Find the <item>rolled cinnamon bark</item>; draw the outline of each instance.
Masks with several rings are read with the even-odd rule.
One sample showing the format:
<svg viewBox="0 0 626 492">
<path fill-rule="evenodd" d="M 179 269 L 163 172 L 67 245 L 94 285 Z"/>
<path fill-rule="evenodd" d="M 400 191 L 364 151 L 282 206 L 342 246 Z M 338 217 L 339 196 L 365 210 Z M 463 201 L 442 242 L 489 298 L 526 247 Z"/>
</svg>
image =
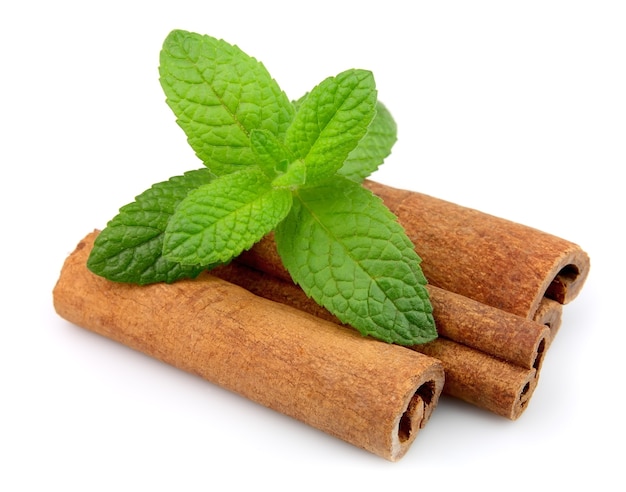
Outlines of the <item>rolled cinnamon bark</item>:
<svg viewBox="0 0 626 492">
<path fill-rule="evenodd" d="M 423 194 L 391 187 L 368 180 L 364 185 L 381 198 L 396 215 L 414 244 L 422 260 L 422 270 L 431 284 L 526 318 L 533 319 L 544 296 L 565 305 L 578 295 L 588 275 L 590 264 L 588 255 L 576 244 L 530 227 Z"/>
<path fill-rule="evenodd" d="M 491 412 L 515 420 L 523 413 L 536 387 L 550 330 L 545 326 L 436 288 L 430 288 L 433 312 L 440 336 L 437 340 L 424 345 L 418 345 L 410 348 L 424 354 L 434 354 L 442 362 L 446 376 L 443 392 Z M 294 283 L 254 269 L 237 262 L 215 268 L 212 274 L 242 287 L 256 294 L 281 303 L 287 304 L 326 320 L 340 323 L 331 313 L 313 301 Z M 516 361 L 521 365 L 507 361 L 445 337 L 467 338 Z M 538 335 L 533 339 L 529 334 L 534 331 Z"/>
<path fill-rule="evenodd" d="M 439 335 L 527 369 L 539 369 L 545 353 L 545 348 L 550 342 L 550 329 L 544 324 L 515 315 L 452 292 L 428 285 L 433 314 Z M 288 272 L 283 267 L 270 235 L 226 268 L 214 270 L 215 274 L 262 296 L 291 305 L 320 317 L 338 322 L 330 313 L 307 298 L 303 291 L 293 283 Z M 554 316 L 556 307 L 551 304 L 546 306 L 545 317 L 549 314 Z M 249 270 L 237 271 L 239 262 L 249 266 Z"/>
<path fill-rule="evenodd" d="M 449 395 L 512 420 L 518 419 L 527 407 L 537 385 L 539 372 L 534 369 L 529 370 L 494 358 L 465 346 L 442 338 L 438 338 L 432 342 L 414 347 L 422 353 L 436 358 L 442 361 L 446 376 L 444 392 Z"/>
<path fill-rule="evenodd" d="M 428 286 L 431 302 L 433 306 L 433 314 L 439 334 L 450 340 L 457 342 L 526 369 L 540 369 L 550 337 L 550 330 L 546 325 L 506 312 L 457 294 L 432 286 Z"/>
<path fill-rule="evenodd" d="M 65 262 L 53 291 L 54 306 L 58 314 L 69 321 L 196 375 L 391 461 L 401 458 L 429 419 L 442 391 L 444 375 L 441 363 L 436 359 L 396 346 L 360 336 L 356 331 L 320 319 L 288 306 L 256 296 L 244 289 L 205 273 L 194 280 L 144 286 L 115 283 L 92 274 L 85 266 L 97 231 L 83 239 Z"/>
<path fill-rule="evenodd" d="M 540 302 L 539 307 L 534 316 L 534 321 L 548 327 L 550 331 L 547 347 L 551 344 L 559 330 L 561 326 L 562 322 L 563 305 L 551 299 L 544 297 Z"/>
</svg>

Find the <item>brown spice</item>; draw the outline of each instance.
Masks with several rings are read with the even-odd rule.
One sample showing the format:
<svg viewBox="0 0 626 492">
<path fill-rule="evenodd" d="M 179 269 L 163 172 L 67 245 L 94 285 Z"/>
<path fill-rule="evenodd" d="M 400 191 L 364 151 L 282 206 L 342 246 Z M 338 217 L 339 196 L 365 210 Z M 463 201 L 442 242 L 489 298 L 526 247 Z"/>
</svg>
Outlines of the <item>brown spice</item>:
<svg viewBox="0 0 626 492">
<path fill-rule="evenodd" d="M 546 325 L 506 312 L 457 294 L 432 286 L 428 287 L 438 333 L 446 338 L 526 369 L 540 369 L 546 347 L 550 339 L 550 330 Z"/>
<path fill-rule="evenodd" d="M 439 335 L 490 355 L 527 369 L 539 369 L 544 355 L 545 346 L 550 342 L 550 329 L 544 324 L 524 318 L 434 286 L 428 285 L 433 314 Z M 219 276 L 228 275 L 229 281 L 236 283 L 255 293 L 296 307 L 326 319 L 332 315 L 309 299 L 300 288 L 295 285 L 282 264 L 270 235 L 241 256 L 221 273 L 214 273 Z M 542 314 L 553 317 L 557 312 L 550 303 Z M 240 262 L 251 268 L 237 272 Z"/>
<path fill-rule="evenodd" d="M 534 321 L 535 321 L 546 326 L 550 329 L 550 335 L 548 341 L 548 346 L 552 343 L 562 324 L 563 305 L 551 299 L 544 297 L 540 302 L 539 307 L 534 316 Z"/>
<path fill-rule="evenodd" d="M 443 361 L 446 378 L 444 390 L 446 394 L 460 399 L 476 406 L 513 420 L 517 419 L 526 409 L 538 382 L 538 372 L 533 369 L 529 370 L 494 358 L 465 346 L 443 338 L 439 338 L 432 342 L 414 347 L 421 352 Z"/>
<path fill-rule="evenodd" d="M 443 290 L 430 287 L 433 312 L 441 338 L 424 345 L 417 345 L 410 348 L 421 353 L 432 354 L 442 362 L 446 376 L 443 392 L 496 414 L 512 419 L 517 419 L 525 409 L 537 384 L 550 330 L 545 326 Z M 305 292 L 292 282 L 251 268 L 238 262 L 234 262 L 226 266 L 215 268 L 212 274 L 242 287 L 256 294 L 281 303 L 287 304 L 326 320 L 340 323 L 331 313 L 306 296 Z M 477 346 L 497 352 L 499 356 L 479 350 Z M 501 356 L 507 356 L 515 362 L 504 360 Z M 458 340 L 467 340 L 470 346 Z"/>
<path fill-rule="evenodd" d="M 398 217 L 423 261 L 422 266 L 425 275 L 431 284 L 526 318 L 533 319 L 544 296 L 565 305 L 578 295 L 588 275 L 590 264 L 588 255 L 576 244 L 536 229 L 420 193 L 395 188 L 367 180 L 365 186 L 381 198 Z"/>
<path fill-rule="evenodd" d="M 420 430 L 429 419 L 443 389 L 444 375 L 441 363 L 434 358 L 397 346 L 362 337 L 351 329 L 325 321 L 291 307 L 256 296 L 242 288 L 208 274 L 171 284 L 134 285 L 111 282 L 92 273 L 85 266 L 97 231 L 83 239 L 65 262 L 52 294 L 57 314 L 69 321 L 196 375 L 394 462 L 404 455 Z"/>
</svg>

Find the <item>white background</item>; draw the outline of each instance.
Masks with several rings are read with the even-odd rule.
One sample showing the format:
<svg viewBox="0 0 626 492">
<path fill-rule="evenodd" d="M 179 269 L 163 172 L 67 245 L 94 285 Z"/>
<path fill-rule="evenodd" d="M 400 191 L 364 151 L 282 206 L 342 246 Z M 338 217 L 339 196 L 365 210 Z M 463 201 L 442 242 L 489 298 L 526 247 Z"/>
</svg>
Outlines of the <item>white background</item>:
<svg viewBox="0 0 626 492">
<path fill-rule="evenodd" d="M 303 490 L 354 490 L 454 490 L 464 486 L 486 490 L 563 490 L 570 486 L 594 486 L 594 490 L 621 490 L 624 428 L 620 396 L 624 382 L 623 243 L 626 110 L 626 13 L 623 2 L 592 1 L 348 2 L 319 0 L 307 2 L 181 0 L 176 2 L 4 2 L 0 8 L 0 163 L 2 167 L 1 219 L 0 438 L 0 490 L 86 490 Z M 592 258 L 592 271 L 581 295 L 565 309 L 563 326 L 545 362 L 540 383 L 526 412 L 514 423 L 445 397 L 407 455 L 393 464 L 177 370 L 69 324 L 53 312 L 51 292 L 65 257 L 88 231 L 101 227 L 126 203 L 152 183 L 200 166 L 164 101 L 157 74 L 159 49 L 167 33 L 176 27 L 224 38 L 262 61 L 291 98 L 296 98 L 327 76 L 355 67 L 373 70 L 381 99 L 399 123 L 399 142 L 375 179 L 388 184 L 413 189 L 542 229 L 582 245 Z"/>
</svg>

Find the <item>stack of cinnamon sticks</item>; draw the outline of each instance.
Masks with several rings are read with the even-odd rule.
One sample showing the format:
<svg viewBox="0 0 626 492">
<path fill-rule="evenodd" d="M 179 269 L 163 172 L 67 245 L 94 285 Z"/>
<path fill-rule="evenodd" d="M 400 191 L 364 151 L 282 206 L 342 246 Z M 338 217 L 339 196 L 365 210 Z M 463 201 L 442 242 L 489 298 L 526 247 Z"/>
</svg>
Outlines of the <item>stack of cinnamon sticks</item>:
<svg viewBox="0 0 626 492">
<path fill-rule="evenodd" d="M 429 288 L 439 338 L 433 342 L 411 348 L 443 361 L 446 378 L 443 392 L 514 421 L 524 412 L 537 384 L 543 359 L 561 325 L 563 307 L 578 295 L 588 275 L 590 264 L 588 255 L 576 244 L 536 229 L 420 193 L 391 187 L 368 180 L 365 185 L 382 200 L 397 217 L 416 247 Z M 240 264 L 220 269 L 215 273 L 255 292 L 326 318 L 330 315 L 306 298 L 291 285 L 288 272 L 282 267 L 270 235 L 238 259 Z M 245 274 L 240 268 L 249 268 Z"/>
<path fill-rule="evenodd" d="M 143 286 L 114 283 L 92 274 L 86 267 L 86 261 L 98 231 L 88 234 L 66 260 L 53 293 L 55 309 L 66 320 L 120 342 L 304 422 L 394 462 L 404 455 L 431 415 L 443 392 L 514 421 L 525 410 L 536 386 L 545 354 L 561 324 L 562 307 L 578 295 L 589 271 L 589 258 L 577 245 L 543 232 L 421 194 L 369 182 L 365 183 L 396 214 L 417 248 L 428 281 L 439 338 L 428 344 L 407 348 L 359 336 L 357 331 L 342 325 L 328 312 L 312 301 L 293 283 L 278 258 L 271 235 L 229 265 L 215 269 L 193 280 Z"/>
</svg>

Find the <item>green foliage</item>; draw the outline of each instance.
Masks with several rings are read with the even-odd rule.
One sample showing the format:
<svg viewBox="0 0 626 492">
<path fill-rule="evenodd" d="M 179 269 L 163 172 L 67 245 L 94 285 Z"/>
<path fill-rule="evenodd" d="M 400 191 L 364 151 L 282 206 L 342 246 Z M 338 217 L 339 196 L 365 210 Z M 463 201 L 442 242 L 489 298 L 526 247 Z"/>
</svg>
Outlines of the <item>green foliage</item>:
<svg viewBox="0 0 626 492">
<path fill-rule="evenodd" d="M 183 278 L 196 276 L 203 270 L 196 265 L 185 265 L 165 259 L 162 254 L 165 231 L 168 223 L 179 203 L 192 191 L 211 182 L 214 177 L 207 168 L 188 172 L 182 176 L 173 177 L 168 181 L 156 184 L 138 196 L 135 201 L 121 208 L 118 215 L 112 219 L 97 237 L 87 264 L 88 268 L 93 272 L 114 281 L 141 284 L 147 284 L 157 282 L 172 282 Z"/>
<path fill-rule="evenodd" d="M 254 167 L 222 176 L 190 192 L 181 202 L 167 225 L 163 248 L 163 253 L 166 259 L 188 265 L 206 265 L 228 261 L 252 246 L 277 226 L 290 210 L 292 202 L 292 192 L 282 188 L 275 188 L 260 169 Z"/>
<path fill-rule="evenodd" d="M 345 160 L 366 133 L 375 114 L 376 102 L 376 91 L 373 75 L 369 72 L 361 70 L 348 70 L 334 77 L 329 77 L 311 91 L 300 105 L 293 121 L 287 131 L 285 144 L 296 158 L 304 160 L 307 170 L 307 184 L 315 184 L 330 178 L 343 166 Z"/>
<path fill-rule="evenodd" d="M 386 341 L 401 344 L 421 343 L 432 340 L 432 333 L 422 327 L 433 326 L 432 311 L 424 285 L 426 281 L 419 268 L 420 260 L 404 231 L 380 199 L 359 184 L 338 176 L 322 185 L 303 189 L 297 193 L 290 213 L 278 227 L 275 235 L 278 251 L 286 267 L 306 293 L 344 322 L 356 327 L 364 334 L 371 335 Z"/>
<path fill-rule="evenodd" d="M 255 164 L 255 157 L 250 145 L 250 134 L 253 129 L 265 129 L 282 139 L 293 118 L 294 107 L 261 63 L 245 54 L 237 47 L 211 37 L 183 31 L 175 30 L 166 38 L 160 56 L 160 79 L 168 104 L 176 115 L 178 123 L 187 135 L 190 144 L 202 162 L 211 163 L 211 170 L 217 175 L 228 173 Z"/>
<path fill-rule="evenodd" d="M 155 185 L 120 210 L 98 237 L 87 264 L 94 273 L 115 281 L 139 283 L 170 282 L 197 275 L 201 271 L 229 261 L 274 230 L 279 254 L 295 282 L 313 299 L 362 333 L 388 342 L 409 345 L 427 342 L 437 337 L 419 256 L 394 215 L 360 183 L 382 164 L 396 140 L 396 125 L 389 111 L 378 100 L 372 72 L 352 68 L 325 80 L 292 104 L 262 64 L 235 47 L 221 40 L 183 31 L 172 31 L 165 41 L 160 59 L 160 79 L 168 102 L 189 142 L 205 167 Z"/>
</svg>

